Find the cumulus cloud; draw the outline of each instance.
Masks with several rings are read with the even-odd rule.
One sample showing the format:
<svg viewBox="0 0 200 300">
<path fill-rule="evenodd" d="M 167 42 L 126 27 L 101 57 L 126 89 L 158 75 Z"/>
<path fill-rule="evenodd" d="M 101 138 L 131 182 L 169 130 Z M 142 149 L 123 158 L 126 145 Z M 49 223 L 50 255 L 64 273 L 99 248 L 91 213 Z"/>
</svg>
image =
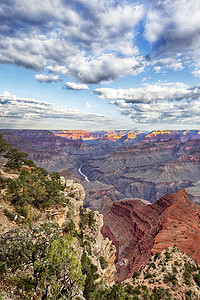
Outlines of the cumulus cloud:
<svg viewBox="0 0 200 300">
<path fill-rule="evenodd" d="M 147 62 L 141 65 L 142 59 L 138 46 L 135 42 L 137 36 L 142 35 L 149 41 L 154 53 L 164 55 L 161 59 L 153 63 L 154 70 L 161 73 L 164 68 L 178 70 L 184 69 L 185 57 L 176 58 L 171 52 L 185 51 L 193 59 L 192 64 L 196 66 L 200 65 L 200 20 L 199 16 L 200 4 L 197 0 L 182 0 L 144 0 L 136 2 L 132 1 L 114 0 L 87 1 L 81 0 L 47 0 L 43 1 L 35 0 L 31 2 L 26 0 L 9 0 L 0 2 L 0 16 L 1 20 L 0 35 L 0 63 L 11 64 L 33 69 L 40 73 L 46 69 L 54 73 L 61 73 L 87 84 L 95 84 L 107 82 L 128 74 L 136 74 L 145 70 Z M 144 35 L 139 29 L 142 22 L 144 26 Z"/>
<path fill-rule="evenodd" d="M 63 74 L 68 75 L 72 74 L 74 78 L 76 78 L 82 82 L 89 84 L 101 83 L 105 83 L 111 81 L 115 79 L 119 76 L 122 76 L 128 74 L 138 74 L 144 70 L 145 62 L 143 59 L 137 59 L 130 57 L 122 57 L 118 55 L 112 54 L 104 54 L 91 60 L 81 57 L 76 57 L 76 62 L 75 60 L 73 64 L 68 70 L 62 71 Z"/>
<path fill-rule="evenodd" d="M 174 71 L 181 70 L 184 68 L 183 65 L 182 61 L 181 63 L 181 58 L 173 58 L 167 57 L 158 60 L 153 63 L 154 67 L 154 71 L 155 69 L 156 73 L 159 73 L 166 70 L 167 69 L 173 69 Z"/>
<path fill-rule="evenodd" d="M 106 80 L 112 80 L 121 75 L 132 73 L 132 68 L 139 64 L 136 57 L 139 53 L 138 49 L 134 43 L 134 36 L 135 28 L 144 16 L 144 8 L 142 4 L 138 4 L 121 1 L 117 2 L 113 0 L 108 1 L 104 0 L 99 1 L 63 0 L 56 0 L 52 2 L 51 0 L 28 2 L 25 0 L 9 0 L 0 3 L 0 16 L 1 20 L 0 37 L 1 41 L 0 46 L 0 63 L 8 63 L 33 69 L 37 71 L 42 71 L 46 67 L 49 71 L 57 73 L 61 71 L 65 74 L 86 83 L 100 83 Z M 120 67 L 114 66 L 114 70 L 112 75 L 112 64 L 120 64 Z M 129 59 L 131 60 L 129 68 L 127 65 Z M 41 76 L 40 81 L 46 81 Z M 106 54 L 112 55 L 108 58 Z M 122 64 L 126 65 L 123 69 Z M 105 75 L 108 71 L 109 75 Z"/>
<path fill-rule="evenodd" d="M 107 122 L 111 122 L 111 120 L 101 115 L 93 113 L 89 113 L 82 111 L 71 109 L 66 108 L 58 106 L 48 103 L 29 98 L 17 97 L 16 95 L 12 95 L 8 92 L 4 92 L 3 94 L 0 94 L 0 118 L 6 122 L 10 119 L 17 120 L 21 119 L 31 121 L 33 124 L 36 120 L 41 121 L 47 119 L 52 121 L 58 119 L 69 120 L 75 120 L 78 122 L 92 122 L 96 123 Z"/>
<path fill-rule="evenodd" d="M 165 102 L 167 101 L 161 102 L 155 101 L 151 103 L 136 104 L 133 106 L 128 108 L 124 108 L 120 107 L 119 109 L 120 113 L 129 117 L 136 122 L 140 124 L 154 124 L 161 125 L 165 124 L 168 126 L 171 124 L 176 124 L 176 126 L 182 124 L 182 126 L 186 126 L 189 124 L 195 126 L 200 124 L 200 102 L 195 100 L 189 102 L 185 101 L 177 102 Z"/>
<path fill-rule="evenodd" d="M 153 66 L 155 72 L 159 73 L 168 69 L 181 70 L 189 64 L 195 69 L 200 67 L 200 20 L 199 16 L 200 6 L 199 1 L 193 0 L 144 0 L 140 1 L 106 0 L 94 1 L 78 0 L 46 0 L 42 1 L 38 0 L 31 1 L 23 0 L 0 1 L 0 17 L 1 21 L 0 34 L 0 63 L 17 65 L 32 69 L 41 73 L 48 71 L 57 74 L 61 73 L 85 84 L 100 84 L 112 81 L 119 77 L 130 74 L 135 75 L 144 71 L 149 65 Z M 147 39 L 152 49 L 151 60 L 143 59 L 137 42 L 141 37 Z M 50 80 L 40 77 L 38 81 L 49 82 L 55 82 L 56 80 Z M 183 56 L 177 57 L 177 52 L 184 52 Z M 192 74 L 196 77 L 197 71 Z M 144 32 L 140 27 L 144 26 Z M 151 57 L 146 54 L 146 58 Z"/>
<path fill-rule="evenodd" d="M 172 51 L 180 51 L 189 53 L 192 58 L 193 56 L 193 64 L 200 64 L 200 17 L 199 19 L 200 2 L 195 0 L 185 1 L 187 0 L 162 0 L 164 1 L 156 0 L 151 0 L 146 3 L 146 15 L 145 36 L 153 46 L 154 50 L 158 53 L 163 54 L 170 53 L 172 56 Z"/>
<path fill-rule="evenodd" d="M 61 80 L 58 75 L 53 75 L 49 74 L 45 75 L 47 74 L 36 74 L 35 77 L 39 82 L 44 82 L 48 83 L 57 82 Z"/>
<path fill-rule="evenodd" d="M 200 96 L 200 86 L 194 87 L 195 88 L 190 88 L 186 85 L 180 82 L 172 83 L 159 83 L 152 85 L 145 85 L 139 88 L 121 89 L 103 88 L 95 89 L 93 92 L 98 95 L 99 98 L 112 100 L 121 101 L 120 103 L 149 103 L 156 100 L 179 101 L 183 99 L 198 99 Z"/>
<path fill-rule="evenodd" d="M 196 77 L 200 77 L 200 70 L 196 69 L 191 73 Z"/>
<path fill-rule="evenodd" d="M 179 82 L 173 83 L 163 83 L 159 82 L 154 85 L 145 85 L 141 88 L 123 89 L 117 89 L 105 88 L 95 89 L 94 92 L 100 98 L 105 99 L 109 99 L 111 104 L 115 105 L 121 114 L 129 117 L 136 122 L 143 124 L 169 124 L 174 123 L 179 124 L 200 124 L 200 86 L 198 86 L 191 88 Z"/>
<path fill-rule="evenodd" d="M 72 82 L 66 82 L 65 84 L 68 89 L 77 90 L 85 90 L 89 89 L 87 85 L 83 84 L 79 84 Z"/>
</svg>

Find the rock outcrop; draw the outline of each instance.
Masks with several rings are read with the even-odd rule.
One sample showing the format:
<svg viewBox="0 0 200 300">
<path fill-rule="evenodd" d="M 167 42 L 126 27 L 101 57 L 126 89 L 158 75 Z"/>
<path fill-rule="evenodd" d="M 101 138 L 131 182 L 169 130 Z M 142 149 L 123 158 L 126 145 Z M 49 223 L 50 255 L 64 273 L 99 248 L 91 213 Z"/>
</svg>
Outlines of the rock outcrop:
<svg viewBox="0 0 200 300">
<path fill-rule="evenodd" d="M 63 196 L 64 200 L 62 204 L 55 205 L 51 206 L 44 210 L 40 210 L 33 206 L 29 206 L 29 210 L 31 210 L 31 215 L 35 217 L 30 220 L 32 226 L 37 226 L 40 224 L 46 223 L 50 221 L 58 224 L 64 234 L 71 234 L 73 237 L 73 247 L 76 252 L 80 261 L 84 250 L 91 261 L 97 268 L 97 272 L 99 276 L 99 281 L 102 280 L 109 286 L 114 285 L 114 275 L 116 271 L 115 265 L 116 249 L 111 240 L 102 236 L 101 231 L 103 224 L 103 216 L 97 211 L 93 212 L 89 209 L 83 208 L 83 201 L 85 197 L 85 191 L 83 187 L 80 183 L 74 183 L 73 180 L 67 180 L 61 175 L 61 181 L 65 191 L 60 191 Z M 0 223 L 1 221 L 0 236 L 8 234 L 19 227 L 25 221 L 25 217 L 20 214 L 6 196 L 6 187 L 2 188 L 2 183 L 1 181 L 0 189 Z M 11 180 L 17 178 L 20 174 L 9 174 L 4 171 L 0 176 L 0 181 L 7 179 Z"/>
<path fill-rule="evenodd" d="M 112 242 L 108 237 L 104 238 L 101 232 L 101 228 L 103 227 L 103 216 L 97 211 L 93 212 L 94 224 L 93 226 L 86 226 L 82 229 L 80 225 L 81 221 L 81 214 L 80 212 L 83 207 L 83 201 L 85 197 L 85 192 L 83 187 L 81 184 L 75 183 L 71 180 L 65 182 L 66 187 L 64 193 L 66 199 L 68 199 L 68 204 L 66 206 L 55 212 L 56 211 L 49 210 L 49 214 L 54 217 L 55 221 L 58 223 L 61 228 L 67 228 L 72 219 L 75 226 L 76 230 L 79 234 L 82 232 L 82 244 L 86 244 L 87 253 L 93 264 L 98 267 L 99 281 L 103 280 L 110 286 L 114 284 L 114 275 L 116 271 L 115 265 L 116 251 L 115 247 Z M 76 241 L 77 245 L 75 247 L 79 257 L 81 258 L 83 251 L 83 247 L 79 245 L 80 242 L 77 238 Z M 103 268 L 101 262 L 101 261 L 102 257 L 106 264 Z M 86 208 L 84 214 L 92 212 Z"/>
<path fill-rule="evenodd" d="M 146 296 L 151 295 L 156 293 L 159 297 L 151 297 L 154 299 L 169 299 L 184 300 L 191 299 L 200 300 L 200 287 L 198 279 L 200 275 L 199 270 L 199 265 L 190 257 L 181 251 L 176 247 L 170 247 L 158 254 L 152 256 L 148 263 L 138 276 L 137 275 L 132 279 L 127 280 L 127 282 L 137 289 L 139 286 L 141 291 L 138 295 L 137 299 L 144 299 L 144 295 L 146 292 Z M 150 297 L 146 298 L 147 299 L 151 299 Z M 145 286 L 145 289 L 141 288 Z"/>
<path fill-rule="evenodd" d="M 123 194 L 122 194 L 116 190 L 114 186 L 105 184 L 98 181 L 92 181 L 94 182 L 89 182 L 84 184 L 84 188 L 86 193 L 86 196 L 84 202 L 84 206 L 89 208 L 92 210 L 98 210 L 100 213 L 101 211 L 101 203 L 105 196 L 110 197 L 108 198 L 114 202 L 114 201 L 118 201 L 123 198 Z"/>
<path fill-rule="evenodd" d="M 126 200 L 119 202 L 111 203 L 107 200 L 103 205 L 102 210 L 104 217 L 104 225 L 102 229 L 102 233 L 104 237 L 109 237 L 113 242 L 117 249 L 116 266 L 117 270 L 116 277 L 116 281 L 122 281 L 133 274 L 134 270 L 139 270 L 141 266 L 146 264 L 151 255 L 157 252 L 162 252 L 165 248 L 175 245 L 198 262 L 200 264 L 200 251 L 199 247 L 200 241 L 200 208 L 199 206 L 189 202 L 187 192 L 183 189 L 173 194 L 167 194 L 153 204 L 147 205 L 138 200 Z"/>
</svg>

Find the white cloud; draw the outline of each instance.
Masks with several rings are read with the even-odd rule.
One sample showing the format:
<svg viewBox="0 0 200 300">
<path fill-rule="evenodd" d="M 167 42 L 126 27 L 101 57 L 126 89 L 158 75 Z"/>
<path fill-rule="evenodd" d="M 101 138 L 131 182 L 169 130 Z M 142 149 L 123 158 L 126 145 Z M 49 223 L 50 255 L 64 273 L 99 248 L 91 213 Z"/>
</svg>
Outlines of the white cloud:
<svg viewBox="0 0 200 300">
<path fill-rule="evenodd" d="M 154 9 L 147 11 L 146 29 L 145 34 L 146 38 L 152 43 L 156 42 L 162 35 L 163 33 L 166 29 L 168 22 L 168 20 L 162 11 Z M 162 23 L 161 21 L 162 18 Z"/>
<path fill-rule="evenodd" d="M 10 1 L 0 3 L 0 16 L 1 20 L 0 37 L 1 41 L 0 50 L 0 62 L 31 68 L 37 71 L 43 71 L 46 67 L 49 71 L 57 73 L 62 72 L 85 83 L 100 83 L 104 81 L 112 80 L 119 76 L 132 73 L 132 68 L 127 66 L 129 59 L 131 66 L 136 67 L 136 61 L 140 60 L 134 57 L 140 54 L 134 42 L 134 34 L 135 28 L 144 15 L 144 9 L 142 4 L 138 5 L 134 3 L 110 0 L 93 1 L 73 0 L 46 0 L 42 2 L 39 0 L 30 1 L 22 0 L 8 0 Z M 112 75 L 112 64 L 121 64 L 119 68 L 115 65 Z M 106 57 L 107 53 L 110 57 Z"/>
<path fill-rule="evenodd" d="M 145 35 L 149 42 L 153 44 L 153 48 L 155 52 L 166 55 L 167 54 L 173 56 L 174 53 L 179 52 L 184 52 L 188 54 L 192 57 L 194 66 L 200 64 L 200 20 L 199 16 L 200 6 L 200 2 L 195 0 L 162 0 L 164 1 L 157 0 L 151 1 L 146 2 L 146 16 Z"/>
<path fill-rule="evenodd" d="M 47 74 L 36 74 L 35 77 L 39 82 L 44 82 L 48 83 L 57 82 L 61 80 L 58 75 L 53 75 L 49 74 L 45 75 Z"/>
<path fill-rule="evenodd" d="M 193 125 L 194 127 L 200 125 L 200 102 L 195 100 L 190 102 L 185 101 L 177 102 L 161 102 L 155 101 L 151 103 L 141 104 L 136 104 L 131 107 L 127 108 L 119 108 L 119 110 L 122 114 L 127 116 L 134 120 L 134 122 L 149 124 L 154 124 L 161 125 L 165 124 L 168 126 L 172 124 L 176 124 L 176 126 L 180 124 L 187 126 L 187 124 Z"/>
<path fill-rule="evenodd" d="M 181 100 L 186 98 L 188 99 L 192 98 L 195 99 L 200 96 L 200 87 L 198 87 L 191 89 L 186 85 L 180 82 L 174 83 L 159 83 L 152 85 L 145 85 L 139 88 L 121 89 L 103 88 L 95 89 L 93 92 L 98 95 L 98 97 L 103 99 L 118 100 L 123 100 L 127 103 L 148 103 L 157 100 L 166 100 L 170 101 Z"/>
<path fill-rule="evenodd" d="M 86 106 L 87 108 L 91 108 L 91 106 L 89 102 L 87 100 L 86 102 Z"/>
<path fill-rule="evenodd" d="M 130 117 L 135 122 L 141 124 L 154 124 L 161 125 L 166 124 L 166 126 L 172 124 L 188 124 L 196 126 L 200 124 L 200 86 L 190 88 L 182 83 L 177 82 L 175 83 L 159 82 L 154 85 L 147 85 L 147 84 L 140 88 L 124 89 L 117 89 L 105 88 L 95 89 L 94 92 L 99 98 L 106 99 L 111 99 L 110 103 L 115 105 L 121 114 Z"/>
<path fill-rule="evenodd" d="M 100 84 L 114 80 L 120 76 L 130 74 L 135 75 L 145 70 L 151 63 L 155 72 L 166 72 L 166 69 L 181 70 L 187 65 L 196 68 L 200 66 L 200 20 L 199 16 L 200 6 L 199 1 L 193 0 L 144 0 L 140 1 L 106 0 L 93 1 L 79 0 L 46 0 L 42 1 L 38 0 L 31 1 L 23 0 L 10 0 L 0 2 L 0 17 L 1 21 L 0 34 L 0 63 L 11 64 L 33 69 L 42 73 L 47 70 L 53 73 L 67 75 L 78 81 L 88 84 Z M 137 41 L 138 37 L 147 38 L 150 43 L 149 50 L 152 46 L 152 61 L 148 62 L 143 59 Z M 141 24 L 144 24 L 144 33 L 141 33 Z M 184 55 L 175 55 L 184 52 Z M 198 73 L 194 71 L 194 76 Z"/>
<path fill-rule="evenodd" d="M 82 111 L 67 108 L 58 106 L 48 103 L 29 98 L 17 97 L 16 95 L 12 95 L 7 91 L 0 95 L 0 118 L 5 121 L 4 127 L 10 119 L 17 120 L 21 119 L 31 121 L 33 125 L 35 121 L 41 121 L 46 119 L 53 120 L 59 119 L 68 120 L 75 120 L 78 122 L 92 122 L 96 123 L 107 122 L 111 122 L 111 120 L 101 115 L 93 113 L 89 113 Z"/>
<path fill-rule="evenodd" d="M 104 54 L 96 58 L 89 60 L 80 56 L 75 57 L 73 61 L 69 66 L 70 69 L 66 70 L 61 73 L 68 75 L 72 74 L 74 78 L 76 78 L 82 82 L 90 84 L 99 83 L 103 83 L 111 81 L 115 79 L 119 76 L 122 76 L 128 74 L 137 74 L 143 71 L 145 64 L 145 60 L 141 59 L 137 59 L 130 57 L 123 57 L 113 54 Z"/>
<path fill-rule="evenodd" d="M 66 82 L 65 84 L 68 89 L 77 90 L 85 90 L 89 89 L 87 85 L 83 84 L 79 84 L 72 82 Z"/>
<path fill-rule="evenodd" d="M 200 70 L 196 69 L 191 73 L 196 77 L 200 77 Z"/>
<path fill-rule="evenodd" d="M 176 71 L 178 70 L 182 70 L 184 68 L 180 58 L 173 58 L 167 57 L 158 60 L 154 62 L 153 63 L 155 72 L 158 73 L 159 73 L 165 70 L 166 69 L 172 69 Z"/>
</svg>

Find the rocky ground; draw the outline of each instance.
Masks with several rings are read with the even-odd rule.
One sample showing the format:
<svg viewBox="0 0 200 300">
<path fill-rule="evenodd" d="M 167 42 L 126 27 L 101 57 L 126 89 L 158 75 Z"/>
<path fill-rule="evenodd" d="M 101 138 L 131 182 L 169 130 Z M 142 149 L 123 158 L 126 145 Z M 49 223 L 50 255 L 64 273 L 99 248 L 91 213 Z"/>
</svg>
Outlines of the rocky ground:
<svg viewBox="0 0 200 300">
<path fill-rule="evenodd" d="M 189 299 L 200 300 L 200 275 L 199 271 L 200 269 L 196 262 L 193 259 L 182 252 L 176 247 L 170 247 L 162 251 L 159 255 L 158 253 L 151 257 L 148 263 L 142 270 L 140 274 L 135 273 L 133 277 L 135 277 L 126 281 L 138 291 L 138 299 L 149 299 L 148 296 L 155 291 L 160 295 L 160 299 L 177 299 L 175 300 Z"/>
</svg>

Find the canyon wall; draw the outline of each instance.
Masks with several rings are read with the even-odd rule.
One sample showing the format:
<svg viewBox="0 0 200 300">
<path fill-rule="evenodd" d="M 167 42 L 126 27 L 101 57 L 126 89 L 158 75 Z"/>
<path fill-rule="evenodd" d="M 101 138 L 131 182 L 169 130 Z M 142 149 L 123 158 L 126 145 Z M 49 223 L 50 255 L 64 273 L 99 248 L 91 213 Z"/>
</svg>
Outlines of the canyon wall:
<svg viewBox="0 0 200 300">
<path fill-rule="evenodd" d="M 178 140 L 171 140 L 166 141 L 141 145 L 129 146 L 125 146 L 121 147 L 116 151 L 110 154 L 107 158 L 103 159 L 89 160 L 83 167 L 83 171 L 88 177 L 92 181 L 96 180 L 114 186 L 116 190 L 122 194 L 127 198 L 137 198 L 144 199 L 153 203 L 160 197 L 166 193 L 170 193 L 175 192 L 182 188 L 188 188 L 189 196 L 190 200 L 200 204 L 200 196 L 199 192 L 200 188 L 200 139 L 187 140 L 187 141 L 183 143 Z"/>
<path fill-rule="evenodd" d="M 102 229 L 102 233 L 104 237 L 109 237 L 113 242 L 117 250 L 116 266 L 117 270 L 116 277 L 116 281 L 122 281 L 133 274 L 134 270 L 138 270 L 147 263 L 152 254 L 160 253 L 169 246 L 176 246 L 194 259 L 200 264 L 200 251 L 199 247 L 200 241 L 200 207 L 192 203 L 188 200 L 188 194 L 183 188 L 177 192 L 172 194 L 167 194 L 153 204 L 147 205 L 138 200 L 124 200 L 119 202 L 111 203 L 106 200 L 101 209 L 104 216 L 104 225 Z"/>
</svg>

